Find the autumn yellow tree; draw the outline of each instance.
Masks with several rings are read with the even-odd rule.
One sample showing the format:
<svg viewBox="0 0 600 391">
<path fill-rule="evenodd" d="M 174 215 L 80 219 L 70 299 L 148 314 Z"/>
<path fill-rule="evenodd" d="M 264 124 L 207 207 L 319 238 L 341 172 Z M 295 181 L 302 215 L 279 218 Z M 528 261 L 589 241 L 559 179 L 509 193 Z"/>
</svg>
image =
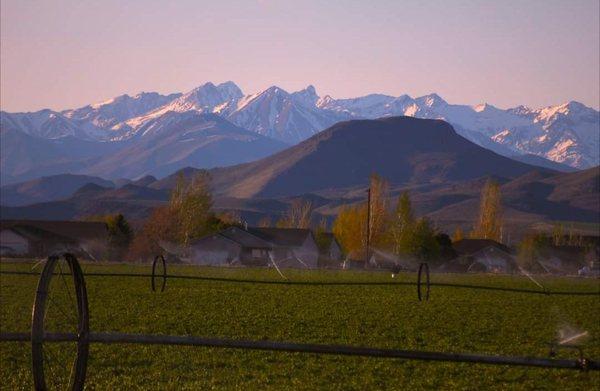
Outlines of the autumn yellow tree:
<svg viewBox="0 0 600 391">
<path fill-rule="evenodd" d="M 463 239 L 464 239 L 464 233 L 461 227 L 459 226 L 457 226 L 454 232 L 452 239 L 453 242 L 457 242 Z"/>
<path fill-rule="evenodd" d="M 173 190 L 168 204 L 155 208 L 145 222 L 142 229 L 136 234 L 128 252 L 128 259 L 135 261 L 143 260 L 162 252 L 160 243 L 165 242 L 186 245 L 192 240 L 198 238 L 223 227 L 225 223 L 218 218 L 211 212 L 212 198 L 209 189 L 209 178 L 207 173 L 202 172 L 187 180 L 181 174 L 178 178 L 176 185 Z"/>
<path fill-rule="evenodd" d="M 389 183 L 377 174 L 372 174 L 370 180 L 369 196 L 370 200 L 367 206 L 369 208 L 368 215 L 370 220 L 368 226 L 370 231 L 365 234 L 369 236 L 369 242 L 372 247 L 386 247 L 390 241 L 387 228 L 390 218 L 388 209 L 389 197 Z"/>
<path fill-rule="evenodd" d="M 484 186 L 481 194 L 480 203 L 480 210 L 477 222 L 472 233 L 472 237 L 483 239 L 491 239 L 499 241 L 501 240 L 502 219 L 501 212 L 501 197 L 500 186 L 496 181 L 489 179 Z"/>
<path fill-rule="evenodd" d="M 371 248 L 376 247 L 380 248 L 389 246 L 390 238 L 388 227 L 390 220 L 388 208 L 389 198 L 389 184 L 385 179 L 375 174 L 370 177 L 370 202 L 349 206 L 344 206 L 340 208 L 338 215 L 333 224 L 333 232 L 336 238 L 340 243 L 345 253 L 350 255 L 356 259 L 365 259 L 367 256 L 367 237 Z"/>
<path fill-rule="evenodd" d="M 364 259 L 365 255 L 365 242 L 367 210 L 366 204 L 360 204 L 358 205 L 342 206 L 339 211 L 338 215 L 333 224 L 333 233 L 346 254 L 358 259 Z"/>
</svg>

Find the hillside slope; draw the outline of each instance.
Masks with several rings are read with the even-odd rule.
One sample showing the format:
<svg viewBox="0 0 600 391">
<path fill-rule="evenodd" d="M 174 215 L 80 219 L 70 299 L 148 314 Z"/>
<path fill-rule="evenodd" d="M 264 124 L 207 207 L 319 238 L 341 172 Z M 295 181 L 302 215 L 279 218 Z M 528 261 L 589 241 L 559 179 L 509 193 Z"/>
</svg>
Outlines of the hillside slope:
<svg viewBox="0 0 600 391">
<path fill-rule="evenodd" d="M 243 198 L 254 197 L 273 197 L 294 195 L 334 188 L 343 188 L 366 184 L 370 175 L 376 173 L 388 179 L 392 184 L 461 181 L 488 175 L 494 175 L 513 178 L 539 168 L 504 157 L 481 147 L 458 135 L 448 123 L 440 120 L 417 119 L 412 117 L 391 117 L 375 120 L 357 120 L 341 122 L 297 145 L 272 156 L 255 162 L 211 171 L 214 185 L 217 194 Z"/>
</svg>

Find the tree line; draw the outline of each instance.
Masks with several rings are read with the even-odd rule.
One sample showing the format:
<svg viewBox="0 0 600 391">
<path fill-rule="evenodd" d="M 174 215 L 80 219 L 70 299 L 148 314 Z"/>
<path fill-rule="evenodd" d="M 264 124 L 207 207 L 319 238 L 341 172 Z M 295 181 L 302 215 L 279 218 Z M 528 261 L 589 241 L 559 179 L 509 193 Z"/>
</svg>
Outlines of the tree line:
<svg viewBox="0 0 600 391">
<path fill-rule="evenodd" d="M 453 258 L 452 242 L 468 237 L 501 241 L 503 233 L 500 185 L 491 179 L 486 182 L 481 192 L 478 218 L 470 232 L 465 233 L 458 227 L 451 238 L 425 216 L 417 216 L 409 191 L 403 191 L 395 199 L 390 196 L 390 184 L 376 173 L 370 177 L 368 201 L 340 206 L 332 225 L 323 217 L 316 223 L 312 202 L 299 199 L 293 200 L 287 211 L 274 223 L 268 216 L 257 222 L 261 227 L 300 228 L 312 228 L 318 243 L 326 241 L 326 233 L 331 230 L 349 259 L 366 260 L 372 249 L 379 249 L 401 256 L 432 262 Z M 167 204 L 154 209 L 135 234 L 122 215 L 96 216 L 92 218 L 106 222 L 109 232 L 110 257 L 137 261 L 149 258 L 162 251 L 165 245 L 186 246 L 194 240 L 233 225 L 243 226 L 240 217 L 233 213 L 214 213 L 210 185 L 209 173 L 201 172 L 187 179 L 182 174 L 178 177 Z"/>
</svg>

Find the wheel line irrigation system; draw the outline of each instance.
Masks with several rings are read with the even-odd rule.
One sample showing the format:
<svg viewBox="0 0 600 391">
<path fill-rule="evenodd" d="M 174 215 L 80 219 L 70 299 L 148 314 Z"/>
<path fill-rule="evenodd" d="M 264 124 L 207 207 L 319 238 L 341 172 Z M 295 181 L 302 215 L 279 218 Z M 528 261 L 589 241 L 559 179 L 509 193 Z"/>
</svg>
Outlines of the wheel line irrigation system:
<svg viewBox="0 0 600 391">
<path fill-rule="evenodd" d="M 46 389 L 44 346 L 49 343 L 77 342 L 77 351 L 68 380 L 68 389 L 77 390 L 83 389 L 90 343 L 191 346 L 305 353 L 435 361 L 443 361 L 520 366 L 589 370 L 600 370 L 600 362 L 586 358 L 579 349 L 579 358 L 570 360 L 539 357 L 522 357 L 390 349 L 367 347 L 254 340 L 222 339 L 194 336 L 155 335 L 93 332 L 89 331 L 89 310 L 84 275 L 77 259 L 71 253 L 49 256 L 41 273 L 2 271 L 0 274 L 27 275 L 38 275 L 39 280 L 32 312 L 32 323 L 31 332 L 0 332 L 0 342 L 30 342 L 32 347 L 32 372 L 35 388 L 39 390 Z M 160 291 L 164 291 L 167 278 L 182 279 L 190 279 L 241 283 L 303 285 L 417 285 L 418 300 L 429 300 L 430 286 L 437 286 L 508 291 L 525 293 L 595 295 L 600 295 L 594 292 L 554 292 L 469 285 L 439 284 L 430 283 L 428 264 L 420 264 L 417 283 L 399 282 L 390 283 L 328 282 L 267 281 L 219 278 L 177 275 L 167 275 L 165 259 L 158 255 L 154 260 L 151 274 L 105 273 L 87 273 L 85 277 L 130 277 L 151 278 L 151 290 L 156 291 L 156 278 L 163 278 Z M 45 329 L 45 318 L 51 289 L 50 280 L 57 275 L 65 282 L 62 267 L 59 273 L 55 270 L 62 260 L 66 263 L 72 279 L 75 297 L 73 304 L 77 313 L 76 325 L 77 333 L 60 333 Z M 559 348 L 578 348 L 573 346 L 554 346 L 550 352 L 554 352 Z M 158 274 L 156 269 L 162 267 L 162 273 Z"/>
</svg>

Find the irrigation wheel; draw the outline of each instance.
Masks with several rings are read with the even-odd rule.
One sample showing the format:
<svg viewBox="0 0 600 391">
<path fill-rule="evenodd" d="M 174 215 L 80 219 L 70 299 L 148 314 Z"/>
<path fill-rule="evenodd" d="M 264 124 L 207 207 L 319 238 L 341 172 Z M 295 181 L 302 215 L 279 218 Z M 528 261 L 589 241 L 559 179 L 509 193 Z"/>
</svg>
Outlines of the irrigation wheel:
<svg viewBox="0 0 600 391">
<path fill-rule="evenodd" d="M 32 345 L 32 368 L 35 390 L 82 390 L 84 385 L 89 348 L 89 313 L 86 289 L 82 271 L 76 257 L 67 253 L 59 256 L 55 255 L 48 258 L 39 279 L 32 315 L 31 341 Z M 63 342 L 58 343 L 47 340 L 50 334 L 76 335 L 74 339 L 65 338 Z"/>
<path fill-rule="evenodd" d="M 429 300 L 430 292 L 430 274 L 429 267 L 428 263 L 421 263 L 419 267 L 418 274 L 417 288 L 418 300 L 420 301 L 425 300 Z M 422 283 L 423 285 L 422 276 L 425 272 L 425 295 L 422 294 Z"/>
<path fill-rule="evenodd" d="M 157 255 L 154 259 L 152 266 L 151 287 L 152 291 L 156 291 L 156 279 L 162 276 L 162 283 L 160 292 L 161 291 L 162 293 L 165 289 L 167 277 L 166 265 L 166 261 L 163 255 Z"/>
</svg>

